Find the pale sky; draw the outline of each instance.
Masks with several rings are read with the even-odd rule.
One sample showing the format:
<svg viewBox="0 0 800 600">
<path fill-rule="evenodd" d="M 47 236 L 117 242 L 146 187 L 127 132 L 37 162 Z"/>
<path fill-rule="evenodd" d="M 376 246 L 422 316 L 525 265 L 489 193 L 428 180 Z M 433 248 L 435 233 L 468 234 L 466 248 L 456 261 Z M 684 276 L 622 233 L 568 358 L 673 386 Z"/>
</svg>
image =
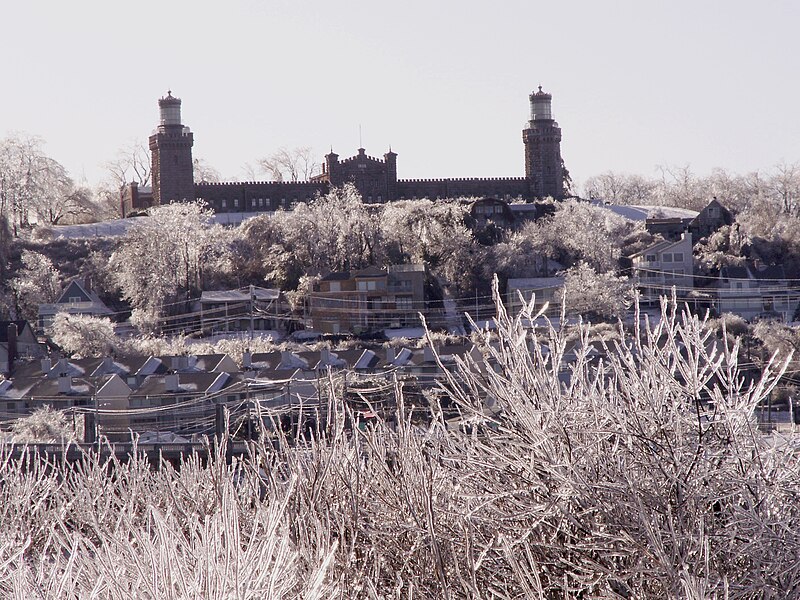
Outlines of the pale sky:
<svg viewBox="0 0 800 600">
<path fill-rule="evenodd" d="M 524 174 L 521 132 L 529 113 L 528 94 L 540 84 L 553 95 L 553 112 L 563 131 L 562 155 L 576 182 L 608 170 L 654 176 L 656 165 L 689 165 L 699 175 L 719 166 L 738 173 L 771 169 L 778 161 L 800 162 L 800 81 L 798 77 L 800 5 L 797 1 L 619 1 L 394 1 L 243 0 L 31 1 L 2 0 L 3 82 L 0 95 L 0 136 L 17 130 L 45 138 L 47 154 L 64 164 L 74 178 L 96 183 L 105 175 L 101 164 L 134 139 L 144 141 L 158 122 L 157 99 L 169 89 L 183 100 L 183 121 L 195 134 L 194 156 L 204 158 L 226 178 L 244 178 L 243 165 L 282 147 L 311 146 L 320 159 L 332 147 L 342 157 L 352 156 L 359 146 L 359 125 L 367 154 L 381 157 L 390 145 L 397 154 L 399 178 L 520 176 Z"/>
</svg>

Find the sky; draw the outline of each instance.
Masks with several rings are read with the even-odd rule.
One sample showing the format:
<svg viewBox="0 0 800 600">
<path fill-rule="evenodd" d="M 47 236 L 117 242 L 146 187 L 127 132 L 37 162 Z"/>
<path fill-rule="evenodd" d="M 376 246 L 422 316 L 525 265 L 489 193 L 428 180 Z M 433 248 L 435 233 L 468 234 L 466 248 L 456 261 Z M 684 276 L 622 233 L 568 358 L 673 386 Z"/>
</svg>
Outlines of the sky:
<svg viewBox="0 0 800 600">
<path fill-rule="evenodd" d="M 332 148 L 343 158 L 354 155 L 361 144 L 371 156 L 382 156 L 390 147 L 397 153 L 399 178 L 524 176 L 522 130 L 529 116 L 528 94 L 540 85 L 553 95 L 553 113 L 562 128 L 562 156 L 576 183 L 606 171 L 656 176 L 658 166 L 688 166 L 701 176 L 718 167 L 737 173 L 768 171 L 781 162 L 800 162 L 799 79 L 798 75 L 800 3 L 793 1 L 664 1 L 406 0 L 401 1 L 237 0 L 139 0 L 125 3 L 93 0 L 9 2 L 3 1 L 3 81 L 0 96 L 0 137 L 18 132 L 43 137 L 47 154 L 62 163 L 76 180 L 95 185 L 107 175 L 103 165 L 125 147 L 144 141 L 158 123 L 157 99 L 170 90 L 183 101 L 182 120 L 195 134 L 194 154 L 218 170 L 225 179 L 247 179 L 244 167 L 282 147 L 311 146 L 319 160 Z"/>
</svg>

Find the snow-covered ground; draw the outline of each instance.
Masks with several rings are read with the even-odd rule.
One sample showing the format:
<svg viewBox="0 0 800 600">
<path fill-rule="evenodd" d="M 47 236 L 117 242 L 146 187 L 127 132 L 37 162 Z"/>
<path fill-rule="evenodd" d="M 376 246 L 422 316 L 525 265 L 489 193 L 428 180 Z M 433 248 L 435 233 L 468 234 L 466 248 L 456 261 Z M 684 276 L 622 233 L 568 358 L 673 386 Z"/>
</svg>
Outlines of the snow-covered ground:
<svg viewBox="0 0 800 600">
<path fill-rule="evenodd" d="M 607 209 L 624 218 L 634 221 L 644 221 L 649 218 L 695 218 L 699 213 L 693 210 L 673 207 L 648 205 L 610 205 L 597 202 L 596 205 Z"/>
<path fill-rule="evenodd" d="M 152 218 L 146 216 L 118 219 L 96 223 L 64 226 L 52 226 L 53 239 L 81 239 L 97 237 L 119 237 L 125 235 L 129 229 L 137 223 Z M 227 213 L 217 214 L 212 217 L 212 222 L 224 225 L 237 225 L 247 219 L 264 213 L 243 213 Z"/>
</svg>

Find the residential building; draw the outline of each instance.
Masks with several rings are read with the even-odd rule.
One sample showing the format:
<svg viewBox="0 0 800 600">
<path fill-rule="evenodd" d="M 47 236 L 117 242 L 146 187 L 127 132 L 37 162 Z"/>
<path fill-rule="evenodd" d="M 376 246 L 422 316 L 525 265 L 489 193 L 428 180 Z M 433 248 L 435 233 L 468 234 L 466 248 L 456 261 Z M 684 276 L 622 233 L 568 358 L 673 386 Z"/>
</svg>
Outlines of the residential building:
<svg viewBox="0 0 800 600">
<path fill-rule="evenodd" d="M 15 321 L 0 321 L 0 374 L 10 374 L 13 370 L 16 362 L 44 357 L 46 351 L 44 344 L 40 344 L 28 322 L 23 320 Z"/>
<path fill-rule="evenodd" d="M 509 313 L 516 315 L 522 308 L 522 300 L 529 304 L 533 299 L 535 312 L 549 304 L 548 314 L 557 314 L 561 307 L 564 277 L 542 277 L 540 278 L 512 278 L 507 281 L 507 301 L 506 306 Z"/>
<path fill-rule="evenodd" d="M 314 329 L 320 332 L 333 334 L 344 333 L 364 333 L 390 328 L 419 327 L 421 323 L 418 314 L 425 311 L 425 287 L 426 266 L 419 264 L 389 266 L 387 270 L 377 267 L 370 267 L 353 273 L 345 272 L 330 273 L 317 282 L 310 299 L 310 311 Z"/>
<path fill-rule="evenodd" d="M 209 334 L 225 332 L 260 331 L 283 331 L 285 322 L 282 316 L 289 310 L 282 302 L 280 290 L 252 286 L 248 288 L 233 290 L 203 291 L 200 300 L 200 310 L 201 328 L 203 332 Z"/>
<path fill-rule="evenodd" d="M 800 299 L 800 291 L 787 280 L 782 266 L 772 266 L 759 269 L 752 265 L 745 266 L 727 266 L 722 268 L 717 286 L 716 310 L 720 313 L 731 313 L 736 314 L 749 321 L 764 319 L 776 319 L 786 322 L 793 321 Z"/>
<path fill-rule="evenodd" d="M 658 302 L 661 296 L 670 294 L 673 287 L 677 290 L 678 297 L 685 297 L 694 288 L 693 273 L 692 237 L 690 233 L 684 233 L 678 241 L 668 240 L 661 241 L 631 256 L 632 270 L 634 279 L 641 295 L 641 301 L 645 303 L 652 302 Z"/>
<path fill-rule="evenodd" d="M 734 224 L 734 217 L 731 212 L 714 197 L 711 202 L 699 212 L 699 213 L 689 224 L 688 229 L 695 240 L 699 240 L 712 234 L 722 227 Z"/>
<path fill-rule="evenodd" d="M 92 290 L 88 281 L 72 280 L 64 289 L 54 304 L 43 304 L 38 307 L 38 314 L 37 327 L 40 332 L 46 331 L 52 324 L 56 314 L 63 312 L 72 315 L 83 315 L 99 317 L 109 317 L 113 313 Z"/>
</svg>

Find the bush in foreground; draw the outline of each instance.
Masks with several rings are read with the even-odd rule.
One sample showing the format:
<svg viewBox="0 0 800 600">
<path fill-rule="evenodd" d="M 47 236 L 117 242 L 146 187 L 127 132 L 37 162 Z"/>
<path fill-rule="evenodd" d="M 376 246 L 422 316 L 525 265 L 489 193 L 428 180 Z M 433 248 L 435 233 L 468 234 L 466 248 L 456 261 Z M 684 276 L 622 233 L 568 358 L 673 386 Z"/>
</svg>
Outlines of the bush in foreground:
<svg viewBox="0 0 800 600">
<path fill-rule="evenodd" d="M 191 459 L 178 472 L 167 465 L 157 472 L 140 460 L 107 466 L 90 460 L 80 467 L 23 470 L 10 461 L 0 461 L 0 595 L 66 597 L 229 598 L 785 598 L 798 596 L 800 536 L 797 532 L 800 486 L 797 454 L 789 440 L 760 434 L 753 418 L 754 407 L 773 387 L 782 369 L 770 364 L 760 380 L 749 382 L 738 372 L 736 347 L 719 346 L 703 321 L 665 309 L 662 321 L 608 342 L 602 358 L 589 348 L 587 327 L 573 361 L 566 361 L 565 331 L 531 332 L 523 327 L 534 315 L 508 316 L 500 310 L 496 339 L 479 339 L 485 359 L 461 364 L 442 387 L 459 404 L 466 426 L 450 428 L 437 405 L 421 426 L 416 409 L 405 404 L 399 383 L 396 424 L 379 423 L 364 432 L 346 430 L 346 411 L 340 406 L 331 413 L 325 436 L 303 443 L 255 444 L 250 459 L 227 466 L 220 457 L 206 465 Z"/>
</svg>

